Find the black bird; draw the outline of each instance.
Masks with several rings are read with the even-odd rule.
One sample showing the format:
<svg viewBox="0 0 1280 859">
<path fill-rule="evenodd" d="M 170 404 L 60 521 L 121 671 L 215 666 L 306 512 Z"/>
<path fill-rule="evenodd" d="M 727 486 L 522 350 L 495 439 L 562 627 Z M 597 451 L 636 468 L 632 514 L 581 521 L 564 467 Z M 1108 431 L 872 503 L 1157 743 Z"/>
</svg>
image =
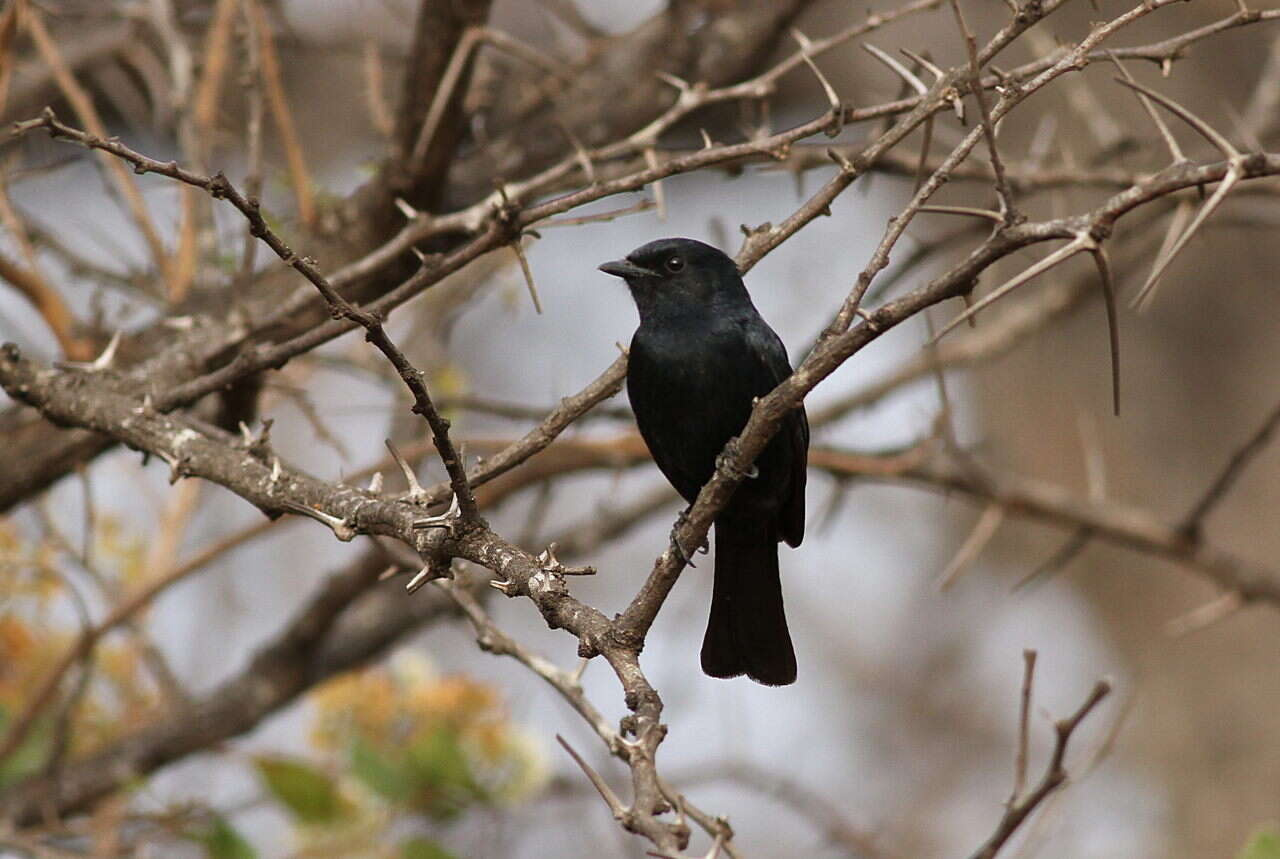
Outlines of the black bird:
<svg viewBox="0 0 1280 859">
<path fill-rule="evenodd" d="M 742 432 L 756 399 L 767 394 L 792 373 L 783 343 L 756 310 L 733 260 L 715 248 L 692 239 L 670 238 L 647 243 L 621 260 L 602 264 L 599 269 L 626 280 L 639 312 L 640 323 L 630 346 L 627 387 L 638 427 L 659 469 L 690 504 L 714 473 L 717 458 L 729 440 Z M 792 411 L 716 520 L 713 600 L 701 653 L 702 671 L 713 677 L 747 676 L 766 685 L 787 685 L 796 680 L 796 661 L 784 613 L 777 553 L 779 540 L 798 547 L 803 537 L 808 425 L 803 407 Z"/>
</svg>

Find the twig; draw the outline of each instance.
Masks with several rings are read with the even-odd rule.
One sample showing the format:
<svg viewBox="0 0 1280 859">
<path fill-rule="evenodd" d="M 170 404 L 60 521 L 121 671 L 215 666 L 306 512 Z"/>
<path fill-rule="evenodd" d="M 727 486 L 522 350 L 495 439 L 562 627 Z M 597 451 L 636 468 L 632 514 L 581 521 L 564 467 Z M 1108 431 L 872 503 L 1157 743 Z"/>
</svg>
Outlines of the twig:
<svg viewBox="0 0 1280 859">
<path fill-rule="evenodd" d="M 1224 467 L 1185 517 L 1180 529 L 1191 540 L 1199 539 L 1204 520 L 1229 492 L 1253 460 L 1267 446 L 1280 423 L 1280 404 L 1276 404 L 1255 431 L 1232 455 Z"/>
<path fill-rule="evenodd" d="M 52 69 L 60 88 L 81 120 L 94 136 L 106 137 L 106 129 L 89 95 L 75 78 L 62 57 L 61 52 L 44 23 L 42 14 L 33 7 L 28 7 L 24 17 L 27 30 L 44 60 Z M 147 206 L 135 182 L 120 162 L 103 154 L 99 160 L 113 180 L 116 190 L 124 201 L 149 249 L 153 260 L 160 271 L 167 275 L 169 265 L 168 254 L 149 214 Z"/>
<path fill-rule="evenodd" d="M 1018 742 L 1015 760 L 1015 772 L 1013 788 L 1008 803 L 1008 807 L 1016 804 L 1025 787 L 1028 761 L 1029 728 L 1030 710 L 1037 653 L 1034 649 L 1027 649 L 1023 651 L 1024 663 L 1024 674 L 1020 699 Z"/>
<path fill-rule="evenodd" d="M 257 37 L 262 86 L 285 153 L 299 219 L 303 224 L 312 225 L 316 217 L 315 199 L 300 137 L 295 127 L 285 88 L 269 19 L 259 0 L 246 0 L 248 13 L 253 16 L 253 27 Z"/>
<path fill-rule="evenodd" d="M 406 173 L 416 176 L 423 171 L 432 143 L 440 124 L 460 82 L 476 47 L 480 43 L 483 29 L 479 27 L 469 27 L 464 32 L 456 45 L 433 97 L 408 159 Z"/>
<path fill-rule="evenodd" d="M 1139 294 L 1139 300 L 1151 291 L 1172 262 L 1206 220 L 1220 205 L 1242 177 L 1243 165 L 1243 156 L 1226 138 L 1201 119 L 1171 99 L 1132 80 L 1116 79 L 1121 83 L 1156 101 L 1179 117 L 1217 147 L 1226 158 L 1230 168 L 1214 193 L 1205 203 L 1187 228 L 1157 261 Z"/>
<path fill-rule="evenodd" d="M 231 43 L 237 9 L 240 5 L 240 0 L 217 0 L 212 19 L 205 35 L 201 74 L 193 100 L 192 115 L 198 129 L 204 134 L 211 135 L 217 127 L 218 114 L 224 80 L 231 53 Z"/>
<path fill-rule="evenodd" d="M 422 373 L 412 366 L 404 354 L 389 338 L 377 313 L 357 307 L 346 300 L 319 271 L 312 259 L 297 256 L 270 227 L 262 215 L 258 202 L 245 197 L 220 172 L 209 177 L 193 173 L 172 162 L 163 163 L 142 155 L 114 140 L 103 140 L 61 123 L 51 109 L 46 109 L 39 119 L 18 124 L 24 129 L 44 127 L 55 137 L 65 137 L 92 148 L 103 150 L 133 164 L 136 173 L 154 172 L 203 189 L 215 198 L 225 198 L 247 219 L 254 234 L 271 248 L 280 259 L 303 275 L 321 294 L 335 316 L 341 316 L 365 328 L 368 338 L 390 361 L 414 397 L 414 411 L 427 421 L 456 496 L 464 519 L 470 521 L 478 518 L 478 511 L 461 459 L 448 436 L 449 422 L 438 414 L 425 386 Z"/>
<path fill-rule="evenodd" d="M 245 27 L 244 47 L 246 56 L 245 81 L 247 106 L 246 125 L 246 174 L 244 180 L 245 196 L 251 201 L 259 198 L 262 186 L 263 136 L 262 129 L 265 108 L 263 94 L 264 83 L 261 56 L 261 35 L 258 31 L 260 16 L 254 13 L 255 0 L 239 0 Z M 251 224 L 246 226 L 239 270 L 233 283 L 232 301 L 243 306 L 254 273 L 257 244 Z"/>
<path fill-rule="evenodd" d="M 1182 151 L 1176 139 L 1163 119 L 1153 106 L 1149 97 L 1139 90 L 1136 94 L 1148 115 L 1156 126 L 1169 150 L 1174 164 L 1184 163 L 1189 160 Z M 1108 54 L 1127 82 L 1133 83 L 1134 79 L 1125 66 L 1115 57 L 1114 52 L 1108 51 Z"/>
<path fill-rule="evenodd" d="M 976 40 L 966 22 L 958 0 L 950 0 L 951 5 L 967 51 L 969 62 L 969 78 L 970 88 L 978 104 L 983 132 L 986 141 L 994 179 L 995 189 L 1001 205 L 1001 213 L 1006 225 L 1017 222 L 1018 215 L 1006 177 L 1003 163 L 999 155 L 996 139 L 996 130 L 984 87 L 981 82 L 981 67 Z"/>
<path fill-rule="evenodd" d="M 384 70 L 381 50 L 377 41 L 372 38 L 364 40 L 362 52 L 362 67 L 364 82 L 365 102 L 374 127 L 384 138 L 390 138 L 394 131 L 395 121 L 385 95 Z"/>
<path fill-rule="evenodd" d="M 1101 679 L 1081 706 L 1068 718 L 1055 722 L 1055 744 L 1050 761 L 1039 783 L 1025 798 L 1009 805 L 994 832 L 986 842 L 973 853 L 971 859 L 993 859 L 1008 840 L 1034 810 L 1051 794 L 1063 785 L 1069 777 L 1064 765 L 1065 754 L 1072 735 L 1081 723 L 1111 691 L 1110 682 Z"/>
</svg>

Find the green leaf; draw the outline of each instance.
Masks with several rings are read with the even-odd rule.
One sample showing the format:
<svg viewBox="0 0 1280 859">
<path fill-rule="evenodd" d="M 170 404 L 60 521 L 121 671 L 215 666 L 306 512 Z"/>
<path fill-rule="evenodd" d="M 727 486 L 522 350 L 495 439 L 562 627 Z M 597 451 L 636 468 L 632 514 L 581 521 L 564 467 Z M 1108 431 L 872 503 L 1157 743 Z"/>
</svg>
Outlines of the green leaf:
<svg viewBox="0 0 1280 859">
<path fill-rule="evenodd" d="M 299 761 L 281 758 L 260 757 L 255 760 L 255 764 L 269 791 L 292 812 L 297 819 L 305 823 L 330 823 L 346 810 L 331 779 L 324 773 L 309 765 Z"/>
<path fill-rule="evenodd" d="M 453 853 L 446 850 L 436 842 L 425 838 L 416 837 L 403 842 L 400 846 L 400 852 L 403 859 L 456 859 Z"/>
<path fill-rule="evenodd" d="M 45 764 L 51 751 L 53 738 L 52 723 L 50 719 L 44 718 L 38 720 L 31 726 L 23 742 L 7 756 L 0 760 L 0 788 L 5 787 L 39 771 Z M 0 708 L 0 733 L 7 731 L 9 716 L 7 712 Z"/>
<path fill-rule="evenodd" d="M 427 786 L 459 788 L 473 790 L 475 786 L 467 759 L 454 730 L 442 728 L 425 735 L 409 748 L 409 761 L 415 773 Z"/>
<path fill-rule="evenodd" d="M 402 762 L 389 760 L 375 746 L 363 737 L 357 736 L 352 743 L 350 754 L 352 773 L 377 794 L 390 801 L 401 803 L 408 801 L 413 792 L 413 775 Z"/>
<path fill-rule="evenodd" d="M 245 839 L 222 817 L 216 817 L 206 830 L 188 835 L 192 840 L 202 845 L 208 859 L 257 859 L 257 852 L 249 842 Z"/>
<path fill-rule="evenodd" d="M 443 727 L 422 737 L 408 749 L 408 762 L 413 781 L 414 805 L 438 819 L 447 820 L 457 816 L 470 803 L 484 798 L 484 791 L 474 778 L 456 731 Z"/>
<path fill-rule="evenodd" d="M 1268 826 L 1260 829 L 1255 832 L 1245 846 L 1237 855 L 1237 859 L 1280 859 L 1280 835 L 1274 827 Z"/>
</svg>

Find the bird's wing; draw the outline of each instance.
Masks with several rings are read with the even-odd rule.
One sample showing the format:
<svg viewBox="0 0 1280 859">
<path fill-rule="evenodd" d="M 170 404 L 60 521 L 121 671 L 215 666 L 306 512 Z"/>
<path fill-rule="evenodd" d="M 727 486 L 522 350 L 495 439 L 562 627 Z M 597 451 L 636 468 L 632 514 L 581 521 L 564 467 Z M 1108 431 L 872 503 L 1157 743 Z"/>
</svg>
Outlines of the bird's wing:
<svg viewBox="0 0 1280 859">
<path fill-rule="evenodd" d="M 639 430 L 660 470 L 686 500 L 692 502 L 714 469 L 714 457 L 733 431 L 722 434 L 708 420 L 724 412 L 724 404 L 715 401 L 721 389 L 714 383 L 722 368 L 703 366 L 701 362 L 689 360 L 679 350 L 683 343 L 664 332 L 637 332 L 630 350 L 627 388 Z"/>
<path fill-rule="evenodd" d="M 779 460 L 780 470 L 787 474 L 789 482 L 780 500 L 779 525 L 780 534 L 790 546 L 798 546 L 803 539 L 805 515 L 805 491 L 807 479 L 807 454 L 810 436 L 806 413 L 802 404 L 790 414 L 770 445 Z M 745 326 L 746 340 L 751 352 L 761 364 L 770 382 L 768 389 L 759 395 L 762 396 L 790 376 L 792 371 L 784 345 L 775 332 L 760 318 Z"/>
</svg>

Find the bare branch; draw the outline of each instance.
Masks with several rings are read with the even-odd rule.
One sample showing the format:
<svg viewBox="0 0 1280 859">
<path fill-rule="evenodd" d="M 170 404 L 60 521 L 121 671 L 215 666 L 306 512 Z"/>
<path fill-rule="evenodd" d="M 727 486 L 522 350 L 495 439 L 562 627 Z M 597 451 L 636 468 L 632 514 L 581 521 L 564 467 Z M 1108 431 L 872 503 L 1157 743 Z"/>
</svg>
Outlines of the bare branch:
<svg viewBox="0 0 1280 859">
<path fill-rule="evenodd" d="M 970 88 L 978 104 L 984 137 L 986 141 L 996 188 L 1005 224 L 1017 222 L 1018 216 L 1006 178 L 1003 163 L 999 155 L 996 139 L 996 129 L 981 78 L 981 68 L 976 41 L 965 20 L 958 0 L 950 0 L 953 11 L 968 53 L 969 63 L 969 80 Z"/>
<path fill-rule="evenodd" d="M 1267 446 L 1280 423 L 1280 404 L 1276 404 L 1256 430 L 1232 455 L 1225 466 L 1188 513 L 1181 526 L 1181 530 L 1192 540 L 1198 539 L 1205 519 L 1230 491 L 1256 456 Z"/>
<path fill-rule="evenodd" d="M 972 855 L 971 859 L 993 859 L 1012 835 L 1044 800 L 1063 785 L 1068 777 L 1064 762 L 1069 741 L 1080 724 L 1111 691 L 1110 683 L 1104 680 L 1097 683 L 1088 698 L 1072 715 L 1055 723 L 1055 744 L 1049 764 L 1039 783 L 1024 799 L 1009 806 L 991 837 Z"/>
</svg>

